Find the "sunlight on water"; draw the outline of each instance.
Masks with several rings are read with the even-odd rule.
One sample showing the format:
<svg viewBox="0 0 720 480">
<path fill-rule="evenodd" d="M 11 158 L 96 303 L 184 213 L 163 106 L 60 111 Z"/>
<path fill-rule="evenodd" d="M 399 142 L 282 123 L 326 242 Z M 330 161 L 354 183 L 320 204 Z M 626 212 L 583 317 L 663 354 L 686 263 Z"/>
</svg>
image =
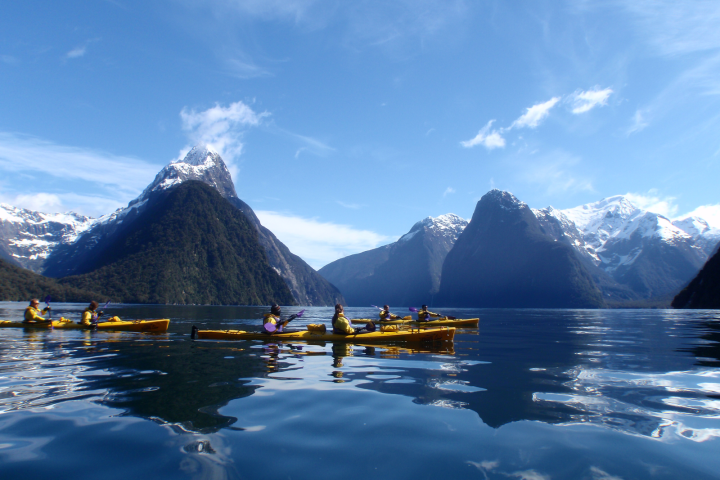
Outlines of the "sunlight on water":
<svg viewBox="0 0 720 480">
<path fill-rule="evenodd" d="M 111 306 L 112 313 L 125 318 L 172 318 L 169 333 L 157 334 L 3 329 L 0 350 L 0 473 L 3 478 L 54 476 L 85 478 L 104 472 L 103 478 L 151 475 L 155 478 L 365 478 L 382 474 L 405 478 L 688 478 L 717 478 L 720 425 L 720 316 L 706 311 L 450 310 L 449 315 L 481 318 L 480 329 L 458 330 L 454 345 L 365 345 L 318 343 L 191 341 L 189 327 L 258 329 L 262 307 Z M 328 323 L 330 308 L 310 308 L 297 329 L 308 323 Z M 0 318 L 20 317 L 24 304 L 0 303 Z M 57 305 L 58 315 L 77 316 L 85 305 Z M 368 309 L 348 309 L 349 316 L 368 317 L 375 313 Z"/>
</svg>

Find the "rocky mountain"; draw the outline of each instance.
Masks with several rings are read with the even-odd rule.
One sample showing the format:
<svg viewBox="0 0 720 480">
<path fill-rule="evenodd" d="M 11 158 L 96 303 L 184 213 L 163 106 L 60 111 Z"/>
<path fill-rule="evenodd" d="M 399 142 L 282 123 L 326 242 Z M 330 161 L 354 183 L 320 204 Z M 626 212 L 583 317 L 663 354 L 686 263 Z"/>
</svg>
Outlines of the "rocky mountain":
<svg viewBox="0 0 720 480">
<path fill-rule="evenodd" d="M 672 307 L 677 308 L 708 309 L 720 309 L 720 251 L 716 251 L 706 263 L 697 275 L 672 301 Z"/>
<path fill-rule="evenodd" d="M 320 269 L 319 273 L 342 291 L 349 306 L 364 306 L 387 303 L 391 305 L 402 306 L 430 304 L 434 295 L 438 292 L 443 262 L 460 234 L 467 225 L 467 221 L 453 214 L 447 214 L 436 218 L 428 217 L 416 223 L 407 234 L 403 235 L 397 242 L 358 254 L 348 256 L 333 262 Z"/>
<path fill-rule="evenodd" d="M 69 212 L 62 214 L 47 214 L 14 207 L 6 204 L 0 204 L 0 257 L 13 265 L 25 268 L 37 273 L 42 271 L 44 263 L 54 248 L 61 244 L 68 244 L 73 242 L 94 223 L 94 219 Z"/>
<path fill-rule="evenodd" d="M 602 294 L 574 248 L 548 234 L 530 208 L 511 194 L 500 190 L 491 190 L 477 204 L 471 221 L 461 234 L 443 263 L 441 284 L 435 304 L 457 307 L 509 307 L 566 308 L 595 308 L 604 306 Z"/>
<path fill-rule="evenodd" d="M 295 255 L 266 228 L 262 225 L 250 207 L 238 198 L 228 169 L 218 153 L 205 146 L 195 146 L 182 161 L 172 162 L 161 170 L 153 181 L 138 198 L 130 202 L 127 207 L 100 218 L 82 235 L 73 243 L 61 244 L 53 250 L 44 265 L 44 274 L 53 277 L 62 277 L 85 274 L 93 270 L 107 249 L 114 244 L 116 237 L 135 222 L 146 209 L 169 188 L 193 180 L 202 182 L 213 187 L 228 201 L 243 213 L 257 231 L 259 241 L 271 266 L 282 277 L 292 293 L 295 303 L 306 305 L 331 305 L 344 302 L 343 294 L 301 259 Z"/>
<path fill-rule="evenodd" d="M 661 215 L 638 208 L 623 196 L 614 196 L 589 204 L 565 210 L 556 210 L 551 207 L 534 211 L 545 231 L 557 240 L 572 246 L 581 257 L 607 298 L 617 301 L 670 297 L 689 281 L 697 273 L 719 238 L 702 219 L 689 219 L 673 222 Z"/>
<path fill-rule="evenodd" d="M 32 298 L 44 299 L 48 294 L 53 302 L 89 302 L 93 300 L 104 301 L 111 298 L 88 291 L 61 284 L 54 279 L 45 277 L 23 268 L 15 266 L 0 258 L 0 301 L 15 301 L 28 302 Z"/>
<path fill-rule="evenodd" d="M 107 240 L 108 246 L 92 257 L 93 262 L 87 265 L 89 273 L 66 277 L 60 280 L 62 284 L 84 289 L 93 288 L 102 292 L 112 292 L 114 297 L 125 303 L 198 304 L 235 305 L 290 304 L 294 301 L 289 289 L 281 277 L 270 265 L 259 241 L 257 231 L 245 215 L 222 197 L 217 190 L 200 181 L 186 181 L 155 192 L 145 208 L 132 223 Z"/>
</svg>

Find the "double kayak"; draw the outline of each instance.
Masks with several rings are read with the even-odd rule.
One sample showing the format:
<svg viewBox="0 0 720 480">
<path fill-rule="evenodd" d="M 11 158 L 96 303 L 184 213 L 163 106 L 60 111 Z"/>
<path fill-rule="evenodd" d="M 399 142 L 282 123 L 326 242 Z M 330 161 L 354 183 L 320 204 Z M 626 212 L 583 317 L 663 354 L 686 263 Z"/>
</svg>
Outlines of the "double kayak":
<svg viewBox="0 0 720 480">
<path fill-rule="evenodd" d="M 83 330 L 95 330 L 146 332 L 163 332 L 167 331 L 170 320 L 166 319 L 141 320 L 127 321 L 101 322 L 93 326 L 82 325 L 70 320 L 61 319 L 50 322 L 38 323 L 29 323 L 6 321 L 0 321 L 0 328 L 48 329 L 52 327 L 54 329 Z"/>
<path fill-rule="evenodd" d="M 193 327 L 191 338 L 196 339 L 229 340 L 296 340 L 316 342 L 326 341 L 371 344 L 377 344 L 397 342 L 437 342 L 452 341 L 455 333 L 455 328 L 449 327 L 442 327 L 431 329 L 412 329 L 392 331 L 377 331 L 346 335 L 305 330 L 272 334 L 261 332 L 251 332 L 240 330 L 199 330 Z"/>
<path fill-rule="evenodd" d="M 368 319 L 353 319 L 351 323 L 360 324 L 366 324 L 372 321 L 380 325 L 404 325 L 419 326 L 424 328 L 441 326 L 464 327 L 478 327 L 479 323 L 479 318 L 465 319 L 452 319 L 442 318 L 435 320 L 420 322 L 413 320 L 400 319 L 400 320 L 381 321 Z"/>
</svg>

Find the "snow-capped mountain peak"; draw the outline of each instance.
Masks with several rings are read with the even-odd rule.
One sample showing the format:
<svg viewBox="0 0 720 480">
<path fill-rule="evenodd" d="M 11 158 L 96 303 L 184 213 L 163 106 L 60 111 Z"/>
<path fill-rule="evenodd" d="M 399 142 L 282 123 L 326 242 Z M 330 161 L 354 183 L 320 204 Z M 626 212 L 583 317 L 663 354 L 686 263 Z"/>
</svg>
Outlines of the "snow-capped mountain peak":
<svg viewBox="0 0 720 480">
<path fill-rule="evenodd" d="M 468 221 L 454 214 L 450 213 L 434 217 L 428 217 L 415 223 L 408 233 L 401 237 L 398 241 L 408 241 L 421 231 L 426 230 L 449 238 L 454 243 L 467 225 Z"/>
<path fill-rule="evenodd" d="M 72 212 L 58 213 L 43 213 L 20 208 L 5 204 L 0 204 L 0 237 L 2 241 L 0 248 L 7 258 L 11 258 L 23 267 L 39 272 L 43 262 L 58 244 L 74 242 L 78 236 L 90 228 L 95 223 L 95 219 Z"/>
</svg>

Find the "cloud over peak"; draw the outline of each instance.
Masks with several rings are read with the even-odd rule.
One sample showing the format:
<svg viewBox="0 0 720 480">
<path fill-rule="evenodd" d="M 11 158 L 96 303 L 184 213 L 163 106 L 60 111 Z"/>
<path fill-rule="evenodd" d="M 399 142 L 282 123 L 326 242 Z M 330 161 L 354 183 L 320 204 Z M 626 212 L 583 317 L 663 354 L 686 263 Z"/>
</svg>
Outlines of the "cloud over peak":
<svg viewBox="0 0 720 480">
<path fill-rule="evenodd" d="M 478 145 L 482 145 L 489 150 L 496 148 L 503 148 L 505 145 L 505 139 L 501 136 L 502 128 L 500 131 L 494 130 L 490 130 L 495 120 L 490 120 L 478 133 L 474 138 L 469 140 L 460 142 L 463 147 L 468 148 Z"/>
</svg>

